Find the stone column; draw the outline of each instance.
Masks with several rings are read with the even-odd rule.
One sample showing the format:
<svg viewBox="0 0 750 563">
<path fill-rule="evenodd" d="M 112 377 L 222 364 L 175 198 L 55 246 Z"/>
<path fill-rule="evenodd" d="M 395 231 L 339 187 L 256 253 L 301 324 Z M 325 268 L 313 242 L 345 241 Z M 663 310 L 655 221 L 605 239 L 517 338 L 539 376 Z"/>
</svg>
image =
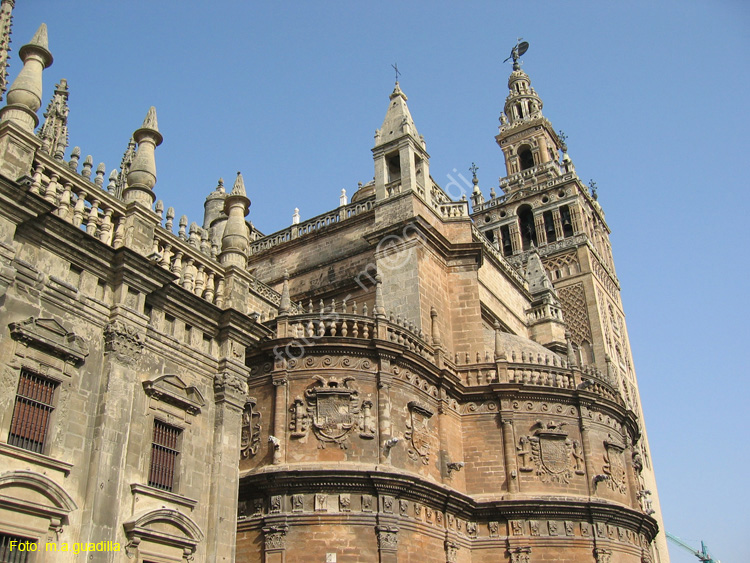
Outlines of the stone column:
<svg viewBox="0 0 750 563">
<path fill-rule="evenodd" d="M 536 242 L 537 246 L 547 245 L 546 233 L 543 215 L 542 213 L 538 213 L 534 215 L 536 235 L 537 240 Z"/>
<path fill-rule="evenodd" d="M 395 444 L 391 442 L 391 410 L 390 391 L 392 376 L 390 373 L 390 359 L 386 357 L 381 357 L 377 376 L 378 398 L 378 430 L 379 463 L 388 463 L 390 456 L 390 450 Z"/>
<path fill-rule="evenodd" d="M 512 253 L 515 254 L 522 252 L 522 243 L 520 235 L 519 227 L 517 221 L 509 225 L 510 237 L 512 249 Z"/>
<path fill-rule="evenodd" d="M 504 463 L 506 471 L 506 477 L 508 484 L 508 490 L 511 494 L 520 492 L 520 486 L 518 474 L 518 470 L 516 461 L 515 442 L 515 438 L 513 426 L 513 421 L 510 417 L 510 413 L 501 413 L 502 419 L 501 419 L 503 438 L 503 445 Z"/>
<path fill-rule="evenodd" d="M 581 423 L 580 427 L 582 444 L 586 471 L 586 479 L 588 494 L 592 496 L 592 480 L 595 474 L 595 470 L 593 466 L 593 456 L 590 441 L 590 436 L 588 426 L 584 419 L 586 407 L 581 407 L 580 418 Z"/>
<path fill-rule="evenodd" d="M 229 563 L 234 561 L 235 553 L 239 471 L 239 454 L 241 443 L 242 414 L 247 398 L 247 386 L 243 376 L 232 371 L 226 371 L 216 375 L 214 381 L 214 393 L 215 407 L 213 425 L 213 441 L 210 495 L 208 505 L 207 541 L 206 552 L 212 555 L 212 561 Z"/>
<path fill-rule="evenodd" d="M 564 237 L 564 232 L 562 226 L 561 216 L 559 208 L 555 208 L 552 212 L 553 216 L 553 221 L 557 240 L 562 240 Z"/>
<path fill-rule="evenodd" d="M 137 370 L 139 360 L 144 348 L 145 326 L 139 327 L 116 319 L 106 326 L 104 331 L 105 349 L 105 358 L 99 390 L 97 415 L 94 423 L 96 430 L 94 438 L 91 457 L 88 461 L 86 500 L 81 518 L 84 524 L 80 538 L 81 542 L 98 542 L 105 538 L 118 538 L 122 532 L 118 519 L 120 507 L 132 500 L 122 498 L 124 473 L 133 412 L 133 403 L 140 383 Z M 111 557 L 105 552 L 91 552 L 89 562 L 107 562 Z M 151 434 L 142 437 L 143 451 L 150 452 Z"/>
<path fill-rule="evenodd" d="M 288 395 L 288 380 L 286 371 L 275 370 L 271 376 L 274 387 L 274 409 L 273 418 L 272 435 L 276 440 L 270 440 L 274 449 L 273 456 L 273 464 L 279 464 L 283 461 L 286 461 L 287 431 L 287 417 L 289 400 Z"/>
<path fill-rule="evenodd" d="M 399 528 L 391 524 L 380 524 L 375 527 L 378 543 L 379 563 L 398 563 L 398 534 Z"/>
<path fill-rule="evenodd" d="M 285 559 L 286 537 L 289 527 L 285 524 L 275 524 L 262 527 L 264 537 L 264 563 L 283 563 Z"/>
<path fill-rule="evenodd" d="M 580 207 L 578 203 L 574 203 L 569 206 L 571 217 L 571 226 L 573 230 L 574 235 L 582 232 L 582 228 L 581 211 Z"/>
</svg>

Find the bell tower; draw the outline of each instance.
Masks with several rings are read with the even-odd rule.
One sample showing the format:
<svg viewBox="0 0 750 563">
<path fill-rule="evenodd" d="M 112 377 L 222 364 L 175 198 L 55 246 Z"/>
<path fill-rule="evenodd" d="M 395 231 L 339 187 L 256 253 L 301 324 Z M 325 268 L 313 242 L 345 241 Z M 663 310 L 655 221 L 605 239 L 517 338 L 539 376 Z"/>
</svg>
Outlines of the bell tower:
<svg viewBox="0 0 750 563">
<path fill-rule="evenodd" d="M 616 389 L 627 406 L 638 416 L 641 436 L 633 446 L 638 459 L 641 501 L 644 512 L 653 513 L 663 528 L 634 367 L 609 237 L 610 231 L 593 182 L 588 186 L 581 181 L 569 156 L 563 132 L 557 134 L 542 112 L 543 104 L 519 60 L 525 49 L 522 42 L 512 51 L 513 68 L 508 81 L 509 90 L 500 119 L 499 134 L 494 138 L 503 152 L 507 175 L 500 179 L 501 196 L 492 191 L 490 200 L 474 194 L 472 216 L 477 227 L 519 271 L 528 273 L 540 259 L 559 300 L 573 360 L 582 369 L 598 374 Z M 664 533 L 657 537 L 657 550 L 667 559 Z"/>
</svg>

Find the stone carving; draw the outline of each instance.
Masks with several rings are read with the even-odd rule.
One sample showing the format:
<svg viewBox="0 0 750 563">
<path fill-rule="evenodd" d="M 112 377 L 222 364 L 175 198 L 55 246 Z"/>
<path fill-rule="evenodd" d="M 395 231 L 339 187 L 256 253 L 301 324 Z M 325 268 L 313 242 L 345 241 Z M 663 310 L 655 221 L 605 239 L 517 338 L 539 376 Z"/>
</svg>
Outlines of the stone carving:
<svg viewBox="0 0 750 563">
<path fill-rule="evenodd" d="M 347 493 L 339 495 L 339 512 L 349 512 L 351 503 L 350 494 Z"/>
<path fill-rule="evenodd" d="M 58 322 L 50 318 L 38 318 L 30 317 L 24 321 L 9 323 L 10 334 L 13 338 L 27 345 L 32 345 L 73 364 L 82 364 L 89 353 L 89 346 L 85 339 L 67 330 Z"/>
<path fill-rule="evenodd" d="M 242 396 L 246 394 L 247 390 L 247 385 L 243 378 L 235 374 L 228 372 L 224 372 L 217 374 L 214 378 L 214 388 L 216 392 L 225 392 L 229 391 L 237 395 Z"/>
<path fill-rule="evenodd" d="M 261 422 L 261 413 L 257 411 L 256 406 L 257 402 L 255 398 L 249 397 L 242 414 L 241 443 L 241 458 L 245 459 L 257 453 L 260 444 Z"/>
<path fill-rule="evenodd" d="M 288 529 L 288 525 L 277 525 L 264 527 L 262 529 L 264 534 L 265 548 L 266 551 L 277 550 L 281 550 L 285 549 L 285 540 Z"/>
<path fill-rule="evenodd" d="M 376 529 L 378 541 L 378 546 L 380 551 L 396 551 L 398 546 L 398 526 L 378 525 Z"/>
<path fill-rule="evenodd" d="M 408 502 L 405 500 L 399 500 L 399 512 L 401 516 L 405 516 L 407 514 L 408 508 Z"/>
<path fill-rule="evenodd" d="M 489 537 L 497 537 L 499 534 L 499 522 L 495 521 L 490 521 L 488 524 Z"/>
<path fill-rule="evenodd" d="M 539 522 L 537 521 L 533 521 L 533 520 L 529 522 L 530 526 L 530 535 L 534 536 L 538 536 L 540 535 Z"/>
<path fill-rule="evenodd" d="M 567 521 L 564 524 L 565 532 L 567 536 L 573 536 L 574 534 L 574 526 L 573 522 Z"/>
<path fill-rule="evenodd" d="M 438 512 L 440 511 L 436 512 L 436 523 L 439 525 L 441 525 L 443 520 L 443 516 L 442 512 Z"/>
<path fill-rule="evenodd" d="M 372 512 L 373 508 L 372 503 L 373 497 L 370 495 L 362 495 L 361 500 L 362 511 L 365 512 Z"/>
<path fill-rule="evenodd" d="M 611 561 L 612 551 L 607 549 L 597 548 L 593 550 L 596 559 L 596 563 L 610 563 Z"/>
<path fill-rule="evenodd" d="M 415 519 L 416 518 L 421 519 L 422 515 L 422 505 L 418 503 L 415 502 L 413 506 Z"/>
<path fill-rule="evenodd" d="M 510 521 L 512 533 L 515 536 L 524 535 L 524 522 L 519 520 L 512 520 Z"/>
<path fill-rule="evenodd" d="M 258 498 L 253 500 L 253 515 L 256 516 L 262 515 L 263 509 L 263 499 Z"/>
<path fill-rule="evenodd" d="M 597 522 L 595 525 L 596 536 L 600 538 L 605 538 L 606 536 L 606 529 L 605 524 L 601 522 Z"/>
<path fill-rule="evenodd" d="M 572 455 L 574 450 L 573 442 L 567 438 L 567 432 L 563 429 L 564 423 L 538 420 L 532 428 L 537 427 L 533 436 L 527 437 L 528 445 L 531 452 L 531 459 L 536 468 L 536 474 L 541 478 L 542 482 L 547 482 L 569 484 L 573 471 Z M 522 464 L 521 470 L 528 471 L 528 465 Z M 526 461 L 526 452 L 524 451 L 522 460 Z M 523 449 L 525 445 L 519 441 Z"/>
<path fill-rule="evenodd" d="M 414 401 L 410 401 L 407 406 L 408 408 L 408 417 L 406 421 L 407 430 L 404 435 L 410 445 L 407 449 L 408 454 L 414 461 L 420 461 L 425 465 L 429 464 L 430 443 L 429 419 L 433 416 L 434 412 Z"/>
<path fill-rule="evenodd" d="M 346 377 L 340 378 L 332 377 L 327 379 L 317 375 L 313 377 L 319 385 L 308 389 L 305 393 L 307 404 L 307 413 L 312 425 L 313 431 L 319 441 L 319 447 L 324 448 L 327 443 L 334 443 L 343 449 L 347 448 L 346 439 L 350 430 L 358 425 L 358 415 L 360 411 L 359 391 L 349 387 L 349 381 L 355 381 L 354 377 Z"/>
<path fill-rule="evenodd" d="M 606 480 L 607 486 L 614 491 L 624 494 L 627 492 L 626 473 L 624 458 L 623 453 L 625 448 L 621 444 L 614 442 L 611 434 L 608 440 L 604 441 L 605 451 L 604 457 L 605 463 L 602 469 L 604 474 L 608 477 Z"/>
<path fill-rule="evenodd" d="M 516 547 L 508 550 L 510 557 L 510 563 L 529 563 L 530 557 L 531 547 Z"/>
<path fill-rule="evenodd" d="M 477 536 L 478 531 L 476 522 L 467 522 L 466 525 L 466 532 L 468 536 L 473 538 Z"/>
<path fill-rule="evenodd" d="M 281 512 L 282 499 L 281 495 L 275 495 L 271 496 L 270 503 L 270 513 L 277 513 Z"/>
<path fill-rule="evenodd" d="M 383 498 L 382 496 L 383 512 L 386 513 L 393 513 L 394 498 L 389 496 L 384 496 Z"/>
<path fill-rule="evenodd" d="M 590 537 L 592 532 L 591 531 L 591 524 L 587 522 L 581 522 L 580 526 L 581 530 L 581 535 L 585 537 Z"/>
<path fill-rule="evenodd" d="M 555 521 L 548 521 L 548 528 L 549 534 L 550 536 L 554 536 L 558 535 L 558 523 Z"/>
<path fill-rule="evenodd" d="M 327 495 L 325 494 L 319 493 L 314 495 L 314 508 L 316 512 L 323 512 L 327 511 Z"/>
<path fill-rule="evenodd" d="M 446 554 L 446 563 L 456 563 L 458 560 L 458 553 L 459 545 L 449 540 L 446 540 L 444 545 Z"/>
<path fill-rule="evenodd" d="M 134 327 L 125 324 L 120 321 L 114 321 L 106 326 L 104 330 L 105 346 L 105 351 L 118 361 L 124 364 L 129 365 L 135 364 L 143 350 L 144 346 L 144 338 L 142 333 Z"/>
<path fill-rule="evenodd" d="M 291 422 L 289 423 L 290 437 L 295 438 L 301 438 L 306 436 L 309 426 L 309 417 L 303 400 L 298 396 L 293 402 L 292 406 L 288 409 L 291 414 Z"/>
<path fill-rule="evenodd" d="M 373 403 L 369 400 L 362 401 L 360 420 L 360 437 L 366 439 L 374 439 L 376 431 L 375 424 L 375 419 L 372 414 Z"/>
<path fill-rule="evenodd" d="M 303 494 L 293 494 L 292 497 L 292 512 L 303 512 Z"/>
<path fill-rule="evenodd" d="M 429 507 L 425 507 L 425 516 L 426 520 L 430 523 L 432 523 L 433 510 Z"/>
</svg>

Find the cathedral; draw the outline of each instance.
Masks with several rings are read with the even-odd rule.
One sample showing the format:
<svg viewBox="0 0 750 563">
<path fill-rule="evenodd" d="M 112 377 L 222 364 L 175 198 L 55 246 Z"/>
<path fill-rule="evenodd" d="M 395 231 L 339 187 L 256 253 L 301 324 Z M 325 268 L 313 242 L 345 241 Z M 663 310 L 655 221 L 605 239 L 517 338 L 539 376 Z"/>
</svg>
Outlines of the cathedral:
<svg viewBox="0 0 750 563">
<path fill-rule="evenodd" d="M 411 562 L 484 563 L 494 562 L 663 563 L 668 561 L 653 469 L 605 215 L 594 187 L 581 182 L 564 141 L 544 115 L 542 99 L 519 64 L 524 44 L 516 45 L 496 141 L 508 172 L 495 187 L 484 193 L 475 174 L 467 197 L 453 198 L 430 176 L 430 157 L 398 81 L 383 103 L 385 115 L 372 149 L 374 178 L 329 212 L 265 235 L 248 220 L 250 201 L 241 174 L 207 194 L 201 226 L 158 198 L 156 163 L 162 138 L 153 106 L 135 131 L 118 168 L 110 171 L 68 144 L 68 84 L 60 78 L 50 101 L 41 99 L 52 61 L 45 23 L 18 51 L 20 72 L 11 81 L 7 69 L 13 0 L 1 0 L 0 13 L 0 288 L 0 561 L 182 562 L 295 563 Z"/>
</svg>

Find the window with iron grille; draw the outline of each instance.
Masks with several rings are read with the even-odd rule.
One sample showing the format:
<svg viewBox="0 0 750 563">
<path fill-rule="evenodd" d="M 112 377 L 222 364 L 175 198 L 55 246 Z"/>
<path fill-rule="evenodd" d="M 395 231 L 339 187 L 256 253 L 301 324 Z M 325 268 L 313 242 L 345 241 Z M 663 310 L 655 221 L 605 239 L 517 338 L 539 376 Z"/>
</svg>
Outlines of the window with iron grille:
<svg viewBox="0 0 750 563">
<path fill-rule="evenodd" d="M 50 418 L 54 409 L 53 403 L 57 383 L 32 373 L 22 370 L 21 372 L 11 424 L 8 443 L 37 453 L 43 453 L 45 442 L 47 436 Z"/>
<path fill-rule="evenodd" d="M 167 491 L 173 491 L 174 486 L 181 430 L 155 419 L 152 446 L 151 459 L 148 484 L 153 487 Z"/>
<path fill-rule="evenodd" d="M 26 543 L 35 545 L 37 541 L 32 539 L 8 534 L 0 532 L 0 563 L 26 563 L 29 559 L 30 550 L 20 550 L 18 545 Z M 19 542 L 12 544 L 10 542 Z"/>
</svg>

